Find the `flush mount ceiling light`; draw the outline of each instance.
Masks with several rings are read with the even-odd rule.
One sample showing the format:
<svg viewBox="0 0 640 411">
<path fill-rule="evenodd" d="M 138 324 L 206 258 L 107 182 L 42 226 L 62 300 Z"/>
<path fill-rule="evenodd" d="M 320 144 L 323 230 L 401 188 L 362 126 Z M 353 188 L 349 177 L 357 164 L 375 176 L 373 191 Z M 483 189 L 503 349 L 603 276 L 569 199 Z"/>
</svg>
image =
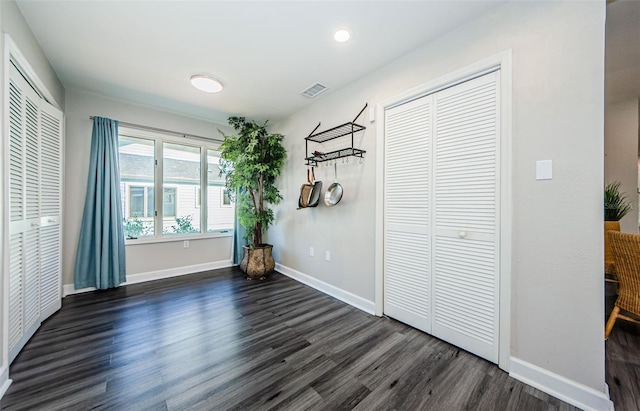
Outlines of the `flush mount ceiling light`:
<svg viewBox="0 0 640 411">
<path fill-rule="evenodd" d="M 222 83 L 218 80 L 210 76 L 206 75 L 194 75 L 189 79 L 194 87 L 202 91 L 210 93 L 217 93 L 222 91 L 223 87 Z"/>
<path fill-rule="evenodd" d="M 346 42 L 350 37 L 350 32 L 346 29 L 339 29 L 334 33 L 334 37 L 335 41 L 340 42 Z"/>
</svg>

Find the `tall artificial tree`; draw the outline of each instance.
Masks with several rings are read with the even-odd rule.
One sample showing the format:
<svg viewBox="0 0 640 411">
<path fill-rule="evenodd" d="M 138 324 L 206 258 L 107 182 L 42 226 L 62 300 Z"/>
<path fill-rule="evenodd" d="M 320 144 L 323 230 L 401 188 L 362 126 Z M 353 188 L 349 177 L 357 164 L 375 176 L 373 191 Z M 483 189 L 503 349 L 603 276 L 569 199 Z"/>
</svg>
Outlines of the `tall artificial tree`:
<svg viewBox="0 0 640 411">
<path fill-rule="evenodd" d="M 267 202 L 274 205 L 279 203 L 282 198 L 275 184 L 277 178 L 280 174 L 287 155 L 286 151 L 282 145 L 284 135 L 267 132 L 267 122 L 259 124 L 252 120 L 248 121 L 243 117 L 229 117 L 228 122 L 237 132 L 233 135 L 227 135 L 220 130 L 225 139 L 220 147 L 220 172 L 226 176 L 225 186 L 232 199 L 237 202 L 237 218 L 246 231 L 245 237 L 249 244 L 253 248 L 263 245 L 263 233 L 274 220 L 273 210 L 266 206 Z"/>
</svg>

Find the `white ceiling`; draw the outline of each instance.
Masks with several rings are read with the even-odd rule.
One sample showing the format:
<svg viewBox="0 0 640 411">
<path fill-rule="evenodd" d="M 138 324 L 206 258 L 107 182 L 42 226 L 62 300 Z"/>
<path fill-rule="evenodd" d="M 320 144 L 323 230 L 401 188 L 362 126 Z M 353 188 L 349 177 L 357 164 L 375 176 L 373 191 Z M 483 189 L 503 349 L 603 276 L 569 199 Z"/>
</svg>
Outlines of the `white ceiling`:
<svg viewBox="0 0 640 411">
<path fill-rule="evenodd" d="M 315 99 L 320 99 L 334 91 L 349 84 L 463 23 L 502 4 L 505 0 L 479 1 L 168 1 L 99 1 L 17 0 L 18 5 L 64 86 L 82 89 L 103 95 L 191 116 L 225 123 L 228 115 L 242 115 L 250 118 L 279 120 L 314 102 L 299 93 L 317 81 L 331 88 Z M 226 85 L 221 94 L 207 94 L 194 89 L 189 82 L 189 76 L 198 73 L 212 74 Z M 347 43 L 336 43 L 332 38 L 333 30 L 348 26 L 353 38 Z"/>
</svg>

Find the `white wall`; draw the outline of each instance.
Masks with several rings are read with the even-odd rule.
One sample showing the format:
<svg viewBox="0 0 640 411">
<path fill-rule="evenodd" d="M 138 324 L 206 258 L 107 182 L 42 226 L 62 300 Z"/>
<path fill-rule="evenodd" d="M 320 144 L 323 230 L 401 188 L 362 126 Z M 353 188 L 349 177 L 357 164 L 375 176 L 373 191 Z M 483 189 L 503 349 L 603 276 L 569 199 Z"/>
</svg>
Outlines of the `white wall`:
<svg viewBox="0 0 640 411">
<path fill-rule="evenodd" d="M 639 110 L 637 98 L 627 101 L 611 103 L 607 103 L 605 113 L 605 184 L 615 181 L 621 181 L 621 190 L 626 194 L 627 198 L 633 205 L 633 210 L 621 220 L 621 232 L 638 233 L 638 197 L 637 193 L 638 187 L 638 168 Z"/>
<path fill-rule="evenodd" d="M 554 376 L 555 381 L 569 381 L 583 392 L 595 392 L 597 396 L 605 398 L 604 368 L 602 255 L 603 251 L 602 223 L 604 72 L 604 2 L 510 2 L 483 17 L 468 23 L 345 88 L 321 99 L 314 105 L 277 124 L 275 130 L 287 136 L 285 142 L 289 155 L 280 184 L 284 199 L 276 211 L 276 225 L 269 230 L 268 239 L 273 244 L 276 261 L 284 266 L 303 273 L 369 301 L 374 301 L 375 192 L 381 181 L 375 166 L 376 130 L 366 117 L 360 121 L 369 128 L 356 144 L 367 151 L 365 164 L 339 165 L 338 174 L 345 191 L 342 202 L 334 208 L 321 207 L 295 211 L 300 184 L 304 182 L 304 139 L 320 120 L 324 129 L 351 120 L 366 101 L 371 105 L 508 49 L 513 51 L 512 203 L 513 225 L 512 229 L 511 356 Z M 554 180 L 535 181 L 535 160 L 552 159 Z M 332 169 L 322 167 L 319 176 L 327 185 L 333 178 Z M 331 250 L 332 262 L 324 261 L 324 250 Z M 309 246 L 315 247 L 315 257 L 309 257 Z"/>
<path fill-rule="evenodd" d="M 103 116 L 121 121 L 206 137 L 219 138 L 218 127 L 226 133 L 233 131 L 227 126 L 186 117 L 99 96 L 70 88 L 66 95 L 65 188 L 63 226 L 63 284 L 72 284 L 76 253 L 85 199 L 92 127 L 90 116 Z M 127 276 L 176 268 L 230 260 L 231 237 L 222 237 L 209 239 L 192 240 L 189 248 L 185 249 L 181 240 L 173 242 L 126 246 Z"/>
<path fill-rule="evenodd" d="M 45 85 L 54 98 L 59 107 L 64 111 L 65 97 L 65 90 L 32 32 L 14 0 L 2 0 L 0 3 L 2 10 L 2 29 L 4 33 L 9 33 L 13 40 L 29 63 L 38 75 L 40 79 Z"/>
<path fill-rule="evenodd" d="M 145 273 L 179 269 L 186 266 L 200 266 L 212 263 L 228 262 L 231 258 L 232 244 L 233 237 L 227 236 L 214 239 L 190 239 L 188 248 L 183 248 L 183 241 L 132 245 L 128 245 L 126 250 L 127 266 L 127 276 Z"/>
</svg>

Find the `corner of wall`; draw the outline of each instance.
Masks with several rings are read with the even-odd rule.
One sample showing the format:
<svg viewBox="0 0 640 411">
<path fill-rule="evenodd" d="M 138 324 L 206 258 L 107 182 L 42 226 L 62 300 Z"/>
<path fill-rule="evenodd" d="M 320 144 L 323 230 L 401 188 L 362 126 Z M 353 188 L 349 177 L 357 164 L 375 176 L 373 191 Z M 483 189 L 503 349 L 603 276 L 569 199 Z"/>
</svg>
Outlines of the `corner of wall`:
<svg viewBox="0 0 640 411">
<path fill-rule="evenodd" d="M 15 0 L 0 0 L 2 32 L 9 34 L 24 56 L 33 68 L 38 77 L 42 80 L 46 89 L 51 92 L 51 96 L 46 96 L 51 104 L 63 110 L 65 105 L 65 89 L 31 29 L 25 19 L 23 14 Z"/>
<path fill-rule="evenodd" d="M 614 411 L 614 406 L 608 395 L 594 389 L 517 358 L 511 357 L 510 362 L 510 376 L 520 381 L 579 408 L 585 410 L 596 410 L 600 411 L 609 410 Z"/>
<path fill-rule="evenodd" d="M 276 271 L 301 283 L 309 286 L 315 289 L 344 302 L 369 314 L 376 315 L 374 302 L 365 299 L 354 294 L 317 279 L 313 277 L 276 262 Z"/>
</svg>

